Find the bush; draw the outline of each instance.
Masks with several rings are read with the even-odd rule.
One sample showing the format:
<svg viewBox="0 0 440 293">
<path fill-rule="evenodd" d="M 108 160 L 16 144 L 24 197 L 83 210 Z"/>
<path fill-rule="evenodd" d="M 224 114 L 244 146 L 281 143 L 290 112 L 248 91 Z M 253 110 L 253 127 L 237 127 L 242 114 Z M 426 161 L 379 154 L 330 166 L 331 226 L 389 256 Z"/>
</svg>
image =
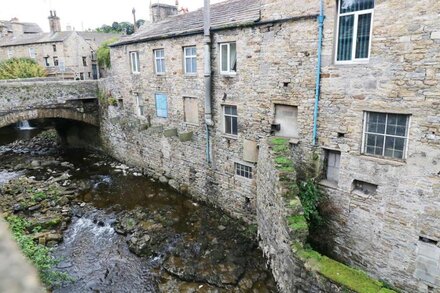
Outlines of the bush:
<svg viewBox="0 0 440 293">
<path fill-rule="evenodd" d="M 58 264 L 59 261 L 50 255 L 50 249 L 45 246 L 35 243 L 27 231 L 31 226 L 29 222 L 22 218 L 17 216 L 11 216 L 6 218 L 14 237 L 22 252 L 34 265 L 38 271 L 42 282 L 47 286 L 52 286 L 59 285 L 61 282 L 71 280 L 67 274 L 55 271 L 54 266 Z"/>
<path fill-rule="evenodd" d="M 106 41 L 101 44 L 97 51 L 97 55 L 98 63 L 100 67 L 110 68 L 111 66 L 110 53 L 110 47 L 108 46 L 118 40 L 116 38 L 112 38 L 112 39 Z"/>
<path fill-rule="evenodd" d="M 37 64 L 35 60 L 28 58 L 13 58 L 8 60 L 7 60 L 0 63 L 0 79 L 13 79 L 26 78 L 43 77 L 47 76 L 46 70 L 41 65 Z"/>
<path fill-rule="evenodd" d="M 317 185 L 312 179 L 307 179 L 309 180 L 304 181 L 299 184 L 299 195 L 304 211 L 304 216 L 309 224 L 313 226 L 319 226 L 322 222 L 322 218 L 318 208 L 319 204 L 322 199 L 322 195 Z"/>
</svg>

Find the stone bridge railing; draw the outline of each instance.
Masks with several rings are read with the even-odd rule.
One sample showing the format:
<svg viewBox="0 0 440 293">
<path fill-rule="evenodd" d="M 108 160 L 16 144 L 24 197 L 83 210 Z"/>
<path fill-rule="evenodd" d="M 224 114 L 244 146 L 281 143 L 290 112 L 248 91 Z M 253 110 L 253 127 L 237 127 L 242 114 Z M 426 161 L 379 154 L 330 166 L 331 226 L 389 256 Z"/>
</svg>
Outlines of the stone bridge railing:
<svg viewBox="0 0 440 293">
<path fill-rule="evenodd" d="M 33 79 L 29 80 L 0 81 L 0 127 L 6 126 L 22 120 L 27 120 L 45 118 L 62 118 L 80 121 L 94 125 L 99 125 L 98 110 L 98 87 L 96 81 L 67 81 L 48 79 Z"/>
</svg>

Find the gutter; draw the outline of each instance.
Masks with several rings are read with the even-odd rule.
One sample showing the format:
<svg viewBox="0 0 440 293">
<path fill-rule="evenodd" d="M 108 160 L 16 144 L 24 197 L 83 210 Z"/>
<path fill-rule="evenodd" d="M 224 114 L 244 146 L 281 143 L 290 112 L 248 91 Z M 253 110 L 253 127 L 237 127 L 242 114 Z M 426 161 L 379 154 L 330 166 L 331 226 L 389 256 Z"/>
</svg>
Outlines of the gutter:
<svg viewBox="0 0 440 293">
<path fill-rule="evenodd" d="M 321 86 L 321 75 L 322 53 L 323 29 L 324 20 L 325 18 L 323 8 L 323 0 L 320 0 L 320 12 L 318 18 L 318 58 L 316 72 L 315 98 L 314 110 L 313 117 L 313 146 L 317 146 L 317 135 L 318 121 L 319 105 Z"/>
<path fill-rule="evenodd" d="M 210 32 L 217 32 L 234 29 L 243 28 L 256 27 L 269 24 L 275 24 L 296 21 L 315 19 L 320 16 L 317 14 L 312 14 L 310 15 L 305 15 L 279 19 L 273 20 L 260 21 L 260 19 L 253 21 L 246 22 L 229 25 L 225 25 L 216 27 L 211 27 Z M 123 41 L 116 43 L 110 45 L 109 47 L 116 47 L 126 45 L 139 43 L 144 42 L 160 40 L 173 38 L 190 36 L 204 34 L 204 29 L 195 29 L 195 30 L 173 33 L 168 34 L 142 38 L 133 40 Z"/>
</svg>

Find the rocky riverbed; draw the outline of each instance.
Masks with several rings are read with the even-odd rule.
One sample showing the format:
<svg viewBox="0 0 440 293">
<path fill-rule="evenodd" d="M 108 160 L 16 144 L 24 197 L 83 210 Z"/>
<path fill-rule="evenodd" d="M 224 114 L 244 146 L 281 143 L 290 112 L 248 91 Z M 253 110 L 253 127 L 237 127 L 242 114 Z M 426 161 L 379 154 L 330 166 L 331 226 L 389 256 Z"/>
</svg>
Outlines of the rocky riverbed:
<svg viewBox="0 0 440 293">
<path fill-rule="evenodd" d="M 53 131 L 47 131 L 28 141 L 19 141 L 0 147 L 0 208 L 5 216 L 17 215 L 26 219 L 30 224 L 28 232 L 36 242 L 53 248 L 52 255 L 61 260 L 55 270 L 69 274 L 71 279 L 53 290 L 57 292 L 276 292 L 276 286 L 270 273 L 265 267 L 265 261 L 257 247 L 255 228 L 229 217 L 220 211 L 179 194 L 168 186 L 144 176 L 141 171 L 124 165 L 102 154 L 80 150 L 66 150 L 59 147 Z"/>
</svg>

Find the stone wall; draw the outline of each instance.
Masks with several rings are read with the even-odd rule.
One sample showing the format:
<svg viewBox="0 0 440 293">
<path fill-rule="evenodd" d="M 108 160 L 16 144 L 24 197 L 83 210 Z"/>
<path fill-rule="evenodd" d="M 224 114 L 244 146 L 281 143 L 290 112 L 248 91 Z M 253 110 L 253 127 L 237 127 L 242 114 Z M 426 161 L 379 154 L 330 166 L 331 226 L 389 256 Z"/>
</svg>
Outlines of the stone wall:
<svg viewBox="0 0 440 293">
<path fill-rule="evenodd" d="M 438 267 L 439 231 L 439 175 L 438 162 L 440 158 L 438 88 L 440 56 L 437 49 L 439 42 L 438 1 L 425 0 L 410 4 L 399 0 L 377 1 L 374 14 L 371 59 L 366 63 L 340 65 L 334 64 L 336 25 L 336 1 L 324 0 L 325 8 L 322 85 L 318 128 L 318 147 L 312 147 L 313 115 L 317 42 L 317 25 L 315 17 L 319 10 L 319 1 L 303 1 L 291 6 L 280 0 L 264 0 L 262 20 L 295 17 L 289 21 L 220 31 L 213 34 L 213 116 L 215 124 L 209 135 L 213 153 L 212 166 L 206 160 L 206 130 L 203 120 L 204 105 L 202 35 L 153 41 L 111 48 L 112 77 L 100 84 L 112 106 L 104 106 L 102 135 L 108 150 L 118 159 L 143 168 L 149 173 L 194 196 L 220 206 L 233 215 L 253 221 L 259 208 L 257 193 L 259 185 L 254 176 L 267 166 L 261 157 L 253 164 L 254 180 L 248 180 L 235 175 L 234 162 L 244 162 L 244 141 L 252 141 L 263 147 L 265 140 L 270 134 L 277 104 L 296 106 L 298 110 L 298 136 L 292 140 L 300 154 L 294 159 L 299 166 L 314 148 L 325 166 L 325 150 L 341 151 L 338 185 L 322 182 L 329 199 L 323 208 L 329 223 L 315 239 L 332 256 L 406 291 L 438 292 L 437 274 L 420 268 L 428 264 Z M 364 111 L 411 114 L 408 155 L 405 160 L 391 160 L 361 154 Z M 237 42 L 238 62 L 237 74 L 219 75 L 219 42 Z M 222 105 L 237 105 L 239 134 L 234 138 L 223 134 Z M 198 74 L 189 77 L 183 73 L 183 47 L 197 45 Z M 199 125 L 184 123 L 183 97 L 195 97 L 198 102 Z M 378 185 L 375 196 L 361 196 L 352 192 L 354 179 Z M 157 92 L 168 96 L 168 118 L 157 118 L 154 96 Z M 165 49 L 166 74 L 154 74 L 153 49 Z M 141 69 L 139 74 L 131 74 L 129 56 L 130 51 L 139 51 Z M 137 115 L 136 95 L 142 100 L 144 115 Z M 281 242 L 268 251 L 281 254 L 286 245 Z M 427 257 L 423 250 L 427 240 L 434 252 Z M 177 135 L 190 133 L 193 138 L 189 141 L 181 140 Z M 271 206 L 270 197 L 263 199 L 263 205 Z M 279 211 L 268 208 L 268 212 L 276 217 Z M 273 220 L 269 218 L 259 222 L 267 233 L 264 222 Z M 282 280 L 287 278 L 280 272 L 278 277 Z M 284 236 L 285 231 L 274 230 Z M 270 190 L 270 184 L 262 187 Z"/>
<path fill-rule="evenodd" d="M 98 90 L 96 81 L 46 81 L 42 80 L 34 81 L 19 80 L 15 81 L 2 81 L 0 84 L 0 128 L 23 120 L 27 120 L 43 118 L 60 118 L 76 120 L 95 125 L 99 125 L 99 119 L 97 105 Z"/>
</svg>

